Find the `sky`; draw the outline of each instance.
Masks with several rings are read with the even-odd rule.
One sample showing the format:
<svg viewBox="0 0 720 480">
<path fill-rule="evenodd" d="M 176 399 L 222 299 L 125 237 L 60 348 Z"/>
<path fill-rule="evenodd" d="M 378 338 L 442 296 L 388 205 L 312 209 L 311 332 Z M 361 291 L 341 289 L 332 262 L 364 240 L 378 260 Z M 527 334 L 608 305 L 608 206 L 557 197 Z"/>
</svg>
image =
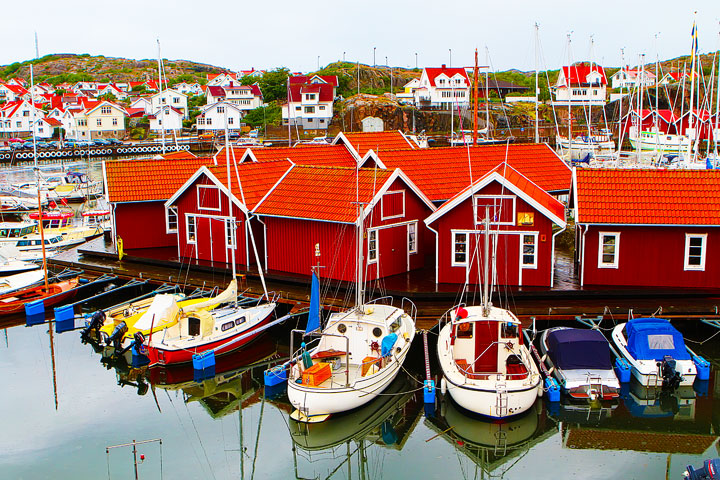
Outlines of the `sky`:
<svg viewBox="0 0 720 480">
<path fill-rule="evenodd" d="M 539 24 L 540 69 L 556 68 L 571 61 L 590 60 L 609 66 L 621 66 L 623 49 L 626 64 L 638 64 L 639 54 L 644 53 L 648 62 L 690 54 L 692 21 L 697 18 L 700 52 L 705 53 L 720 49 L 720 4 L 717 0 L 653 1 L 612 0 L 587 2 L 569 0 L 523 1 L 456 0 L 448 3 L 425 0 L 406 1 L 370 0 L 317 0 L 301 2 L 286 0 L 255 1 L 239 0 L 217 0 L 207 3 L 189 0 L 108 2 L 101 0 L 77 0 L 65 6 L 54 0 L 34 0 L 31 15 L 23 2 L 7 2 L 3 7 L 3 18 L 15 18 L 19 21 L 5 21 L 0 32 L 0 65 L 35 57 L 34 35 L 37 31 L 40 56 L 53 53 L 81 53 L 138 59 L 157 58 L 157 41 L 159 37 L 163 58 L 192 60 L 234 70 L 285 67 L 306 73 L 343 58 L 353 62 L 409 67 L 417 66 L 473 66 L 474 49 L 478 49 L 479 63 L 497 71 L 510 69 L 535 70 L 535 23 Z M 568 53 L 568 33 L 572 42 Z"/>
</svg>

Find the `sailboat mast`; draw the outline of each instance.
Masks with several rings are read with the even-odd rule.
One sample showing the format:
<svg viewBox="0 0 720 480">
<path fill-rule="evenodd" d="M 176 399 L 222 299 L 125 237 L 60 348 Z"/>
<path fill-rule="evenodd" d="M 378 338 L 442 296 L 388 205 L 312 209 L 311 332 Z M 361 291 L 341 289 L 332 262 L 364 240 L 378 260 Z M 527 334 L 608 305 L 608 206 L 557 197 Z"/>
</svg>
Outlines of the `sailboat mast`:
<svg viewBox="0 0 720 480">
<path fill-rule="evenodd" d="M 569 32 L 567 35 L 568 49 L 568 68 L 567 73 L 566 82 L 568 90 L 568 133 L 567 137 L 568 143 L 568 147 L 570 158 L 572 157 L 572 122 L 571 99 L 572 86 L 571 83 L 571 64 L 572 66 L 570 49 L 571 41 L 571 35 Z"/>
<path fill-rule="evenodd" d="M 717 83 L 716 101 L 715 110 L 715 127 L 713 132 L 715 161 L 718 162 L 718 134 L 720 134 L 720 130 L 718 130 L 719 121 L 720 115 L 720 56 L 718 56 Z"/>
<path fill-rule="evenodd" d="M 225 107 L 225 139 L 226 161 L 226 165 L 228 196 L 228 218 L 226 224 L 226 238 L 229 234 L 232 241 L 231 252 L 232 275 L 232 279 L 236 281 L 236 266 L 235 251 L 237 247 L 236 229 L 235 220 L 233 213 L 232 193 L 231 184 L 230 155 L 229 132 L 228 134 L 227 104 Z M 237 294 L 235 297 L 235 305 L 237 308 Z"/>
<path fill-rule="evenodd" d="M 478 53 L 476 48 L 475 50 L 475 64 L 473 74 L 473 140 L 473 145 L 477 145 L 477 124 L 478 120 L 477 116 L 478 112 Z"/>
<path fill-rule="evenodd" d="M 694 140 L 695 136 L 694 129 L 693 113 L 694 107 L 695 81 L 696 58 L 697 40 L 696 42 L 697 34 L 697 27 L 694 21 L 692 32 L 691 64 L 691 81 L 689 115 L 689 125 L 688 130 L 692 136 L 691 140 Z"/>
<path fill-rule="evenodd" d="M 638 84 L 639 88 L 638 103 L 638 129 L 637 133 L 638 137 L 638 141 L 636 143 L 636 151 L 637 161 L 640 161 L 641 140 L 642 124 L 643 91 L 643 85 L 642 78 L 644 74 L 644 54 L 639 54 L 639 67 L 640 71 Z"/>
<path fill-rule="evenodd" d="M 620 89 L 619 109 L 618 124 L 618 156 L 621 150 L 623 137 L 622 133 L 623 127 L 623 112 L 622 107 L 623 103 L 624 83 L 626 82 L 622 82 Z M 625 68 L 624 49 L 625 48 L 621 48 L 621 70 Z M 630 100 L 629 102 L 629 107 L 631 107 Z M 627 96 L 630 98 L 630 95 Z M 627 124 L 627 122 L 624 123 Z"/>
<path fill-rule="evenodd" d="M 534 101 L 535 109 L 535 134 L 534 139 L 536 144 L 540 142 L 539 131 L 539 82 L 538 63 L 539 65 L 538 56 L 539 32 L 539 27 L 537 23 L 535 23 L 535 103 Z"/>
<path fill-rule="evenodd" d="M 356 195 L 357 217 L 358 226 L 357 227 L 357 241 L 356 239 L 358 259 L 357 261 L 356 288 L 356 306 L 359 307 L 364 303 L 364 282 L 363 278 L 364 264 L 364 251 L 363 246 L 364 224 L 364 209 L 359 197 L 359 163 L 356 167 Z"/>
<path fill-rule="evenodd" d="M 486 128 L 487 129 L 486 138 L 490 138 L 490 130 L 489 107 L 489 70 L 490 66 L 489 57 L 489 50 L 487 46 L 485 47 L 486 53 L 486 64 L 485 87 L 485 98 Z"/>
<path fill-rule="evenodd" d="M 47 259 L 46 254 L 43 221 L 41 198 L 40 179 L 37 155 L 37 149 L 36 130 L 37 132 L 34 88 L 34 77 L 33 64 L 30 65 L 31 89 L 31 100 L 32 122 L 32 126 L 31 130 L 33 138 L 33 149 L 34 167 L 36 175 L 37 196 L 38 208 L 38 227 L 41 239 L 42 252 L 45 290 L 48 290 L 48 282 Z"/>
<path fill-rule="evenodd" d="M 490 307 L 490 301 L 489 297 L 490 293 L 490 283 L 489 279 L 490 271 L 490 257 L 489 250 L 490 238 L 489 240 L 490 232 L 490 213 L 489 215 L 490 206 L 485 207 L 486 212 L 485 219 L 484 258 L 484 273 L 483 296 L 483 315 L 487 317 L 489 315 Z"/>
<path fill-rule="evenodd" d="M 162 150 L 163 156 L 166 152 L 165 137 L 165 129 L 164 120 L 165 106 L 163 101 L 166 97 L 166 95 L 163 91 L 162 82 L 161 52 L 159 38 L 157 39 L 158 53 L 158 73 L 159 85 L 158 85 L 160 96 L 160 118 Z"/>
</svg>

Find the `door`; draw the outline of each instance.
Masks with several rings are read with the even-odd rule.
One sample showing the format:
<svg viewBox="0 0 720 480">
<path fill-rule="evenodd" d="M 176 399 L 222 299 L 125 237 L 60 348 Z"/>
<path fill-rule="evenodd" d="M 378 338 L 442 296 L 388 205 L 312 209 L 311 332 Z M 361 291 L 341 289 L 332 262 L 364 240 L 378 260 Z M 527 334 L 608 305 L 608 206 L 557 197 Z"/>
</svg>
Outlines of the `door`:
<svg viewBox="0 0 720 480">
<path fill-rule="evenodd" d="M 224 218 L 206 217 L 196 216 L 197 239 L 198 259 L 212 262 L 227 263 L 226 236 L 226 223 Z"/>
<path fill-rule="evenodd" d="M 520 235 L 516 233 L 490 232 L 490 260 L 495 254 L 495 263 L 490 265 L 491 281 L 493 285 L 519 285 L 520 279 Z M 468 251 L 468 269 L 467 273 L 468 283 L 480 285 L 484 279 L 485 271 L 485 232 L 469 234 Z"/>
<path fill-rule="evenodd" d="M 385 228 L 378 230 L 378 241 L 379 255 L 377 269 L 378 267 L 378 278 L 404 273 L 407 271 L 408 254 L 407 243 L 407 225 L 403 224 L 395 227 Z"/>
</svg>

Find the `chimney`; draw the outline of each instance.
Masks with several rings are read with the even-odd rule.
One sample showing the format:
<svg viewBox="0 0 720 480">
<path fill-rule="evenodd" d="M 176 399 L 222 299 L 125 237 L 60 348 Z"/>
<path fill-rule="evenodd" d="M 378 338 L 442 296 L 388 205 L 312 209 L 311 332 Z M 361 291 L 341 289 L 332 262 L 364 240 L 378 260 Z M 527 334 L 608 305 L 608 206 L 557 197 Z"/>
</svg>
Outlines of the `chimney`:
<svg viewBox="0 0 720 480">
<path fill-rule="evenodd" d="M 441 67 L 443 69 L 447 68 L 446 67 L 446 64 L 442 64 Z"/>
</svg>

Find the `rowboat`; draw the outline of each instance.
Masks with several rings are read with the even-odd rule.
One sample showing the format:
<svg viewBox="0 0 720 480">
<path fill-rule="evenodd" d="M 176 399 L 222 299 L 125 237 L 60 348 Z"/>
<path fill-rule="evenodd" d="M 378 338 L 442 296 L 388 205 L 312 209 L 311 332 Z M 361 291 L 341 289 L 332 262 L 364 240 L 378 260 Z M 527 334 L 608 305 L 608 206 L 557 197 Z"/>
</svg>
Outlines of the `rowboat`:
<svg viewBox="0 0 720 480">
<path fill-rule="evenodd" d="M 71 279 L 49 284 L 47 288 L 43 285 L 35 286 L 0 295 L 0 315 L 7 315 L 23 311 L 26 303 L 33 302 L 44 299 L 44 304 L 46 308 L 59 304 L 72 297 L 77 292 L 73 289 L 78 285 L 78 277 Z"/>
</svg>

